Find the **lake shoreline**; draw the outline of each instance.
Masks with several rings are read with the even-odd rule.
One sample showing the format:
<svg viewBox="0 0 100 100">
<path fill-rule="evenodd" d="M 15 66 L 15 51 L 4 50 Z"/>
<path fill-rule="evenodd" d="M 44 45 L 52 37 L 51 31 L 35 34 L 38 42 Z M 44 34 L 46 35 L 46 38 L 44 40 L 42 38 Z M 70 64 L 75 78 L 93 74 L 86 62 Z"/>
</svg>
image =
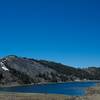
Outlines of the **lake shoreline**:
<svg viewBox="0 0 100 100">
<path fill-rule="evenodd" d="M 86 90 L 88 91 L 87 94 L 84 96 L 74 96 L 62 95 L 54 94 L 50 94 L 46 93 L 48 94 L 34 93 L 22 93 L 8 92 L 0 92 L 0 100 L 100 100 L 99 97 L 100 99 L 100 84 L 98 84 L 94 87 L 91 87 Z"/>
<path fill-rule="evenodd" d="M 100 99 L 100 83 L 97 83 L 96 86 L 92 87 L 90 87 L 86 89 L 87 93 L 85 96 L 72 96 L 64 95 L 60 94 L 62 95 L 58 94 L 54 94 L 42 93 L 44 94 L 40 93 L 23 93 L 9 92 L 0 92 L 0 100 L 100 100 L 99 97 Z"/>
<path fill-rule="evenodd" d="M 26 86 L 37 85 L 41 85 L 54 84 L 60 84 L 67 83 L 80 82 L 78 83 L 83 82 L 94 82 L 98 83 L 99 82 L 100 84 L 100 81 L 98 80 L 89 80 L 85 81 L 81 80 L 83 81 L 72 81 L 60 82 L 42 82 L 38 83 L 26 84 L 20 84 L 8 85 L 1 85 L 0 87 L 13 87 L 22 86 Z"/>
</svg>

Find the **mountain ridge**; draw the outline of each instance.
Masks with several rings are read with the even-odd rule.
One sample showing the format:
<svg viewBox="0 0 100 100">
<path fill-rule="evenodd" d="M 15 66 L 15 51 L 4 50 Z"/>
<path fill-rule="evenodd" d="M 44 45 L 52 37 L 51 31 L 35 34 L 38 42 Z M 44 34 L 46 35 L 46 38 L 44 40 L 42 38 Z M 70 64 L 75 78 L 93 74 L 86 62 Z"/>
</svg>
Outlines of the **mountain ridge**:
<svg viewBox="0 0 100 100">
<path fill-rule="evenodd" d="M 19 57 L 15 55 L 10 55 L 5 57 L 4 57 L 0 59 L 0 86 L 5 86 L 9 85 L 10 86 L 15 85 L 30 84 L 39 83 L 60 82 L 72 81 L 79 80 L 100 80 L 99 76 L 100 74 L 100 68 L 92 67 L 84 69 L 76 68 L 66 65 L 64 65 L 60 63 L 52 62 L 54 61 L 38 60 L 30 58 L 23 57 Z"/>
</svg>

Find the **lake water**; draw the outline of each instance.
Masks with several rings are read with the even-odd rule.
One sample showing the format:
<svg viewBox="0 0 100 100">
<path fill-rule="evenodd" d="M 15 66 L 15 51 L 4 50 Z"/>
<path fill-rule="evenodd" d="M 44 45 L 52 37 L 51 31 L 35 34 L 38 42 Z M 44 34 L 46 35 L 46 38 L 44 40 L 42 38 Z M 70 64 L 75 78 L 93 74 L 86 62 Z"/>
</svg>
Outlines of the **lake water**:
<svg viewBox="0 0 100 100">
<path fill-rule="evenodd" d="M 20 86 L 10 87 L 0 88 L 1 93 L 2 91 L 5 92 L 15 92 L 30 93 L 42 93 L 57 94 L 71 95 L 76 96 L 81 96 L 86 94 L 86 88 L 89 87 L 96 86 L 96 83 L 94 82 L 67 82 L 65 83 L 61 83 L 47 84 L 34 85 Z"/>
</svg>

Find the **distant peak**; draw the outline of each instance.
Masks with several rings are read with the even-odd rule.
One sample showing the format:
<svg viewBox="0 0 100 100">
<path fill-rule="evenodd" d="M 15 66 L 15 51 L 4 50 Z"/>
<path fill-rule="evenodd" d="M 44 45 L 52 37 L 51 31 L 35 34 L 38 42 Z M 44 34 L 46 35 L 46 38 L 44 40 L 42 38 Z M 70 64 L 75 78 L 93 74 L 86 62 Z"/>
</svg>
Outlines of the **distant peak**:
<svg viewBox="0 0 100 100">
<path fill-rule="evenodd" d="M 15 55 L 9 55 L 4 57 L 3 56 L 2 60 L 13 59 L 15 59 L 19 57 Z"/>
</svg>

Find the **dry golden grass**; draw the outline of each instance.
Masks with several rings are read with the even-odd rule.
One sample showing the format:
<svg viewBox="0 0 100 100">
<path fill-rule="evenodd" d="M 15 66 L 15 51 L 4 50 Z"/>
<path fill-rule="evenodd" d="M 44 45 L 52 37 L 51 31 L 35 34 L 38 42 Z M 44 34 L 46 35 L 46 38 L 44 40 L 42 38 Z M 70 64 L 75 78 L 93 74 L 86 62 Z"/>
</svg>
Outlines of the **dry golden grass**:
<svg viewBox="0 0 100 100">
<path fill-rule="evenodd" d="M 0 96 L 0 100 L 76 100 L 74 98 L 76 97 L 65 96 L 63 95 L 52 95 L 48 94 L 50 95 L 46 94 L 30 94 L 26 93 L 28 94 L 24 93 L 23 94 L 21 93 L 1 93 Z M 72 97 L 73 99 L 71 99 Z"/>
<path fill-rule="evenodd" d="M 100 95 L 87 96 L 79 97 L 75 96 L 71 96 L 57 95 L 43 94 L 30 94 L 26 93 L 28 94 L 24 93 L 0 93 L 0 100 L 100 100 Z"/>
</svg>

